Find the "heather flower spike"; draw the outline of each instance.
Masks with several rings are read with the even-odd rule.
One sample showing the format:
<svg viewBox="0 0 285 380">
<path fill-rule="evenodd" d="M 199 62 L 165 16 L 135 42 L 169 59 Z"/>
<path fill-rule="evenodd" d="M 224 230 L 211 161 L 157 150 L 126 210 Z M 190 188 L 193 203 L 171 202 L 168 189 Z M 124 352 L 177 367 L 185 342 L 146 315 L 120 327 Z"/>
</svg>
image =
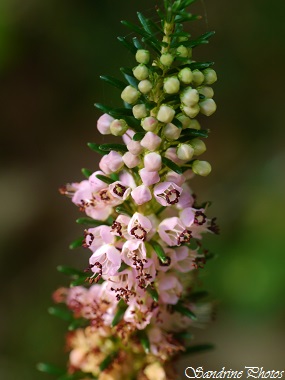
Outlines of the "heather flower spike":
<svg viewBox="0 0 285 380">
<path fill-rule="evenodd" d="M 117 135 L 118 143 L 102 144 L 88 143 L 89 148 L 101 155 L 99 166 L 93 173 L 84 169 L 86 179 L 63 186 L 60 192 L 70 198 L 83 215 L 76 222 L 86 225 L 81 238 L 72 243 L 72 248 L 82 246 L 89 257 L 83 270 L 61 266 L 57 269 L 71 278 L 70 287 L 58 289 L 54 294 L 55 303 L 62 304 L 50 308 L 51 314 L 61 317 L 69 323 L 66 345 L 69 353 L 67 367 L 63 370 L 41 363 L 38 369 L 58 376 L 58 379 L 139 380 L 178 380 L 173 363 L 183 354 L 210 348 L 209 344 L 194 346 L 187 332 L 211 319 L 212 305 L 210 301 L 202 301 L 196 294 L 204 294 L 197 283 L 197 274 L 205 265 L 210 256 L 203 246 L 202 239 L 204 233 L 219 233 L 215 218 L 209 219 L 207 206 L 199 206 L 190 186 L 194 175 L 207 176 L 211 170 L 211 165 L 201 157 L 206 150 L 205 140 L 209 131 L 201 128 L 204 118 L 213 114 L 216 108 L 212 86 L 218 78 L 211 63 L 195 61 L 196 47 L 209 41 L 214 32 L 206 33 L 194 39 L 183 28 L 183 23 L 201 18 L 188 12 L 187 8 L 194 0 L 164 0 L 164 9 L 156 9 L 161 22 L 154 22 L 138 12 L 139 26 L 126 21 L 121 22 L 134 33 L 134 38 L 122 37 L 117 38 L 134 56 L 132 68 L 121 68 L 122 79 L 101 75 L 102 80 L 120 90 L 117 98 L 123 102 L 120 108 L 113 108 L 101 103 L 94 104 L 102 113 L 97 122 L 97 129 L 102 135 Z"/>
</svg>

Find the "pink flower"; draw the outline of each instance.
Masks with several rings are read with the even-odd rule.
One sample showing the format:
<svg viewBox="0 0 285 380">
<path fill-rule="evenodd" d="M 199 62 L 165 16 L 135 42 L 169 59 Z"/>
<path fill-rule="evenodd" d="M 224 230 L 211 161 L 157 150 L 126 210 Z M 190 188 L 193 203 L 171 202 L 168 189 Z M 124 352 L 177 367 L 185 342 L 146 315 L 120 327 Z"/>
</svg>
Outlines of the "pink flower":
<svg viewBox="0 0 285 380">
<path fill-rule="evenodd" d="M 91 188 L 92 192 L 98 193 L 97 192 L 107 187 L 106 183 L 97 178 L 97 175 L 104 175 L 106 174 L 101 171 L 96 171 L 88 178 Z"/>
<path fill-rule="evenodd" d="M 112 235 L 110 226 L 102 225 L 97 227 L 86 230 L 84 234 L 84 239 L 83 246 L 90 249 L 93 253 L 94 252 L 101 246 L 105 244 L 113 244 L 115 241 L 114 235 Z"/>
<path fill-rule="evenodd" d="M 107 114 L 104 114 L 98 119 L 97 124 L 97 128 L 100 133 L 104 135 L 111 134 L 110 127 L 111 124 L 114 120 L 114 118 Z"/>
<path fill-rule="evenodd" d="M 180 166 L 187 161 L 179 159 L 176 153 L 176 148 L 172 147 L 169 147 L 165 152 L 165 157 L 169 159 L 175 163 Z"/>
<path fill-rule="evenodd" d="M 181 295 L 183 288 L 181 284 L 178 279 L 174 275 L 161 273 L 159 275 L 158 286 L 160 299 L 165 303 L 168 304 L 176 304 L 181 296 Z"/>
<path fill-rule="evenodd" d="M 180 219 L 185 226 L 188 227 L 192 226 L 193 222 L 194 224 L 195 214 L 195 209 L 189 207 L 184 209 L 183 209 L 180 214 Z"/>
<path fill-rule="evenodd" d="M 144 166 L 147 171 L 159 171 L 161 168 L 162 161 L 161 158 L 160 154 L 159 154 L 155 152 L 153 152 L 146 154 L 144 157 Z"/>
<path fill-rule="evenodd" d="M 132 153 L 134 155 L 138 155 L 143 151 L 143 147 L 141 145 L 139 141 L 130 140 L 127 145 L 127 147 L 130 153 Z"/>
<path fill-rule="evenodd" d="M 91 270 L 95 273 L 94 274 L 98 273 L 100 279 L 102 276 L 106 279 L 110 276 L 115 275 L 119 269 L 121 265 L 121 258 L 120 251 L 110 244 L 105 244 L 96 250 L 90 258 L 89 260 L 90 266 L 92 266 Z"/>
<path fill-rule="evenodd" d="M 180 186 L 185 182 L 185 178 L 184 175 L 179 174 L 173 171 L 168 171 L 165 177 L 165 182 L 173 182 L 177 185 Z"/>
<path fill-rule="evenodd" d="M 131 238 L 127 231 L 127 228 L 130 221 L 130 217 L 122 214 L 117 217 L 116 221 L 114 221 L 111 227 L 111 233 L 116 236 L 124 237 L 127 239 Z"/>
<path fill-rule="evenodd" d="M 175 217 L 165 219 L 159 224 L 158 231 L 160 237 L 167 245 L 172 246 L 178 246 L 182 244 L 182 243 L 189 242 L 191 237 L 191 231 L 186 229 L 185 225 L 183 224 L 179 218 Z"/>
<path fill-rule="evenodd" d="M 122 156 L 123 161 L 128 168 L 133 168 L 139 165 L 140 160 L 138 156 L 131 153 L 132 152 L 127 152 Z"/>
<path fill-rule="evenodd" d="M 128 233 L 133 237 L 140 240 L 145 241 L 147 237 L 147 233 L 152 229 L 152 225 L 150 220 L 146 217 L 140 213 L 136 212 L 132 217 L 128 225 Z"/>
<path fill-rule="evenodd" d="M 137 329 L 141 330 L 145 329 L 148 324 L 149 324 L 152 317 L 152 313 L 150 309 L 147 305 L 138 303 L 134 300 L 133 300 L 130 305 L 127 309 L 124 315 L 124 320 L 129 323 L 134 324 Z"/>
<path fill-rule="evenodd" d="M 132 190 L 131 195 L 135 202 L 139 205 L 143 204 L 151 200 L 152 198 L 151 192 L 150 191 L 148 187 L 144 185 L 141 185 Z"/>
<path fill-rule="evenodd" d="M 109 191 L 113 197 L 118 199 L 122 202 L 126 200 L 130 194 L 131 192 L 131 188 L 129 187 L 124 186 L 121 181 L 117 181 L 109 185 Z"/>
<path fill-rule="evenodd" d="M 110 174 L 119 170 L 124 166 L 124 163 L 120 154 L 114 151 L 112 151 L 107 155 L 103 156 L 100 161 L 99 166 L 102 171 L 107 174 Z"/>
<path fill-rule="evenodd" d="M 143 241 L 139 240 L 127 240 L 124 244 L 122 248 L 122 260 L 128 265 L 134 268 L 136 268 L 138 262 L 143 264 L 143 266 L 147 263 L 146 256 L 146 249 L 144 244 Z"/>
<path fill-rule="evenodd" d="M 160 183 L 154 187 L 154 195 L 157 202 L 164 206 L 169 206 L 178 203 L 183 189 L 172 182 L 164 182 Z"/>
<path fill-rule="evenodd" d="M 144 168 L 139 171 L 139 173 L 141 178 L 144 185 L 149 186 L 154 184 L 158 182 L 159 182 L 160 178 L 158 172 L 156 171 L 149 171 Z"/>
<path fill-rule="evenodd" d="M 153 151 L 157 149 L 161 143 L 161 138 L 152 132 L 147 132 L 143 138 L 140 143 L 143 147 L 151 151 Z"/>
<path fill-rule="evenodd" d="M 182 209 L 184 209 L 192 206 L 194 202 L 194 199 L 192 195 L 191 194 L 191 190 L 189 186 L 185 183 L 182 186 L 183 191 L 177 204 L 177 208 Z"/>
<path fill-rule="evenodd" d="M 131 141 L 132 141 L 132 139 L 135 133 L 132 129 L 128 129 L 124 135 L 122 137 L 123 140 L 126 145 Z"/>
</svg>

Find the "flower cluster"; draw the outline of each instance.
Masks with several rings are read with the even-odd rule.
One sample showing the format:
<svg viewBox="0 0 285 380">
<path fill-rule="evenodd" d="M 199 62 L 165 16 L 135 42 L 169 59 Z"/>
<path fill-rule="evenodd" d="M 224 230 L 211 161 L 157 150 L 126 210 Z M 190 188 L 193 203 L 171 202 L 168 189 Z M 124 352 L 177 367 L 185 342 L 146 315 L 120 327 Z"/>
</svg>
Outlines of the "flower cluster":
<svg viewBox="0 0 285 380">
<path fill-rule="evenodd" d="M 218 233 L 215 221 L 207 216 L 207 204 L 199 205 L 189 185 L 190 180 L 196 175 L 207 176 L 211 170 L 210 164 L 197 158 L 206 151 L 205 139 L 209 131 L 201 129 L 200 123 L 196 118 L 199 114 L 210 116 L 216 109 L 211 85 L 218 79 L 209 62 L 199 63 L 192 60 L 192 48 L 208 41 L 211 32 L 193 41 L 182 29 L 182 22 L 195 17 L 184 10 L 191 1 L 179 0 L 174 2 L 166 1 L 166 14 L 163 18 L 163 30 L 139 13 L 144 43 L 148 40 L 150 49 L 145 48 L 136 37 L 131 44 L 124 38 L 119 39 L 135 54 L 136 64 L 132 69 L 121 69 L 128 84 L 107 76 L 101 78 L 120 88 L 124 107 L 115 109 L 98 103 L 97 107 L 104 112 L 96 124 L 100 134 L 122 136 L 122 144 L 100 144 L 90 143 L 89 147 L 102 155 L 98 170 L 94 172 L 85 171 L 87 179 L 64 186 L 60 192 L 70 197 L 72 201 L 86 216 L 80 220 L 90 226 L 85 229 L 81 244 L 89 253 L 89 264 L 83 274 L 78 274 L 74 286 L 57 290 L 54 295 L 55 302 L 66 304 L 76 328 L 68 335 L 68 346 L 70 353 L 68 370 L 71 375 L 80 371 L 88 378 L 119 379 L 163 380 L 176 378 L 169 366 L 171 360 L 186 349 L 185 332 L 192 326 L 204 324 L 212 317 L 211 303 L 199 301 L 200 292 L 196 292 L 197 275 L 199 268 L 203 268 L 209 256 L 202 246 L 201 240 L 204 233 Z M 150 32 L 154 27 L 162 33 L 162 41 L 156 40 Z M 135 28 L 131 23 L 124 22 L 127 27 Z M 156 55 L 152 59 L 152 49 Z"/>
</svg>

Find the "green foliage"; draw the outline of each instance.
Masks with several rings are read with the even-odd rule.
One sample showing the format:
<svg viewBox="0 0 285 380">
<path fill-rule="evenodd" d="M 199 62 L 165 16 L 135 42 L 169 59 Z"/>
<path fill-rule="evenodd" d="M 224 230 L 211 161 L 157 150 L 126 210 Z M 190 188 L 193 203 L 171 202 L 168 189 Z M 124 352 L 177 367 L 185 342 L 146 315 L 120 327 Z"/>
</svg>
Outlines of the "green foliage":
<svg viewBox="0 0 285 380">
<path fill-rule="evenodd" d="M 149 243 L 153 248 L 157 255 L 160 261 L 165 264 L 168 262 L 168 259 L 164 251 L 164 250 L 161 245 L 157 242 L 153 240 L 152 239 Z"/>
<path fill-rule="evenodd" d="M 162 157 L 162 161 L 168 168 L 172 170 L 178 174 L 182 174 L 183 172 L 181 168 L 179 166 L 169 159 L 165 157 Z"/>
<path fill-rule="evenodd" d="M 173 310 L 174 310 L 187 317 L 195 321 L 197 320 L 197 318 L 195 314 L 188 308 L 186 307 L 180 301 L 175 305 L 173 305 Z"/>
</svg>

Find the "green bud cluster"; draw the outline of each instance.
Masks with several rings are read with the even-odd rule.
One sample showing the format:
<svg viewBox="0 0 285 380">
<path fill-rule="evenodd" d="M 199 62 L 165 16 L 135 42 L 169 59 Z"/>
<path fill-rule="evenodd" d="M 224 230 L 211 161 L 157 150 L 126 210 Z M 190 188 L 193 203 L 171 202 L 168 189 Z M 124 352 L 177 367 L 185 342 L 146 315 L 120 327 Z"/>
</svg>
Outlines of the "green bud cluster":
<svg viewBox="0 0 285 380">
<path fill-rule="evenodd" d="M 127 83 L 108 77 L 101 77 L 106 81 L 121 89 L 121 98 L 124 102 L 125 108 L 115 109 L 99 105 L 100 110 L 105 112 L 116 119 L 111 123 L 110 132 L 116 136 L 122 136 L 129 128 L 135 132 L 134 139 L 139 142 L 147 132 L 151 132 L 159 136 L 163 142 L 157 151 L 163 157 L 168 148 L 175 148 L 178 159 L 182 161 L 182 166 L 192 169 L 194 173 L 204 176 L 210 173 L 212 167 L 207 162 L 196 159 L 207 150 L 204 140 L 208 135 L 208 131 L 201 128 L 201 124 L 203 116 L 210 116 L 217 110 L 212 86 L 217 80 L 217 75 L 212 66 L 214 62 L 196 62 L 193 57 L 193 49 L 201 44 L 207 43 L 214 32 L 208 32 L 194 39 L 187 33 L 183 31 L 183 22 L 201 18 L 186 12 L 186 7 L 192 2 L 188 0 L 178 0 L 174 1 L 167 0 L 166 15 L 158 9 L 159 16 L 162 20 L 162 28 L 138 12 L 141 27 L 122 20 L 122 23 L 138 35 L 130 41 L 125 37 L 118 37 L 119 41 L 135 55 L 135 65 L 131 68 L 120 68 Z"/>
</svg>

